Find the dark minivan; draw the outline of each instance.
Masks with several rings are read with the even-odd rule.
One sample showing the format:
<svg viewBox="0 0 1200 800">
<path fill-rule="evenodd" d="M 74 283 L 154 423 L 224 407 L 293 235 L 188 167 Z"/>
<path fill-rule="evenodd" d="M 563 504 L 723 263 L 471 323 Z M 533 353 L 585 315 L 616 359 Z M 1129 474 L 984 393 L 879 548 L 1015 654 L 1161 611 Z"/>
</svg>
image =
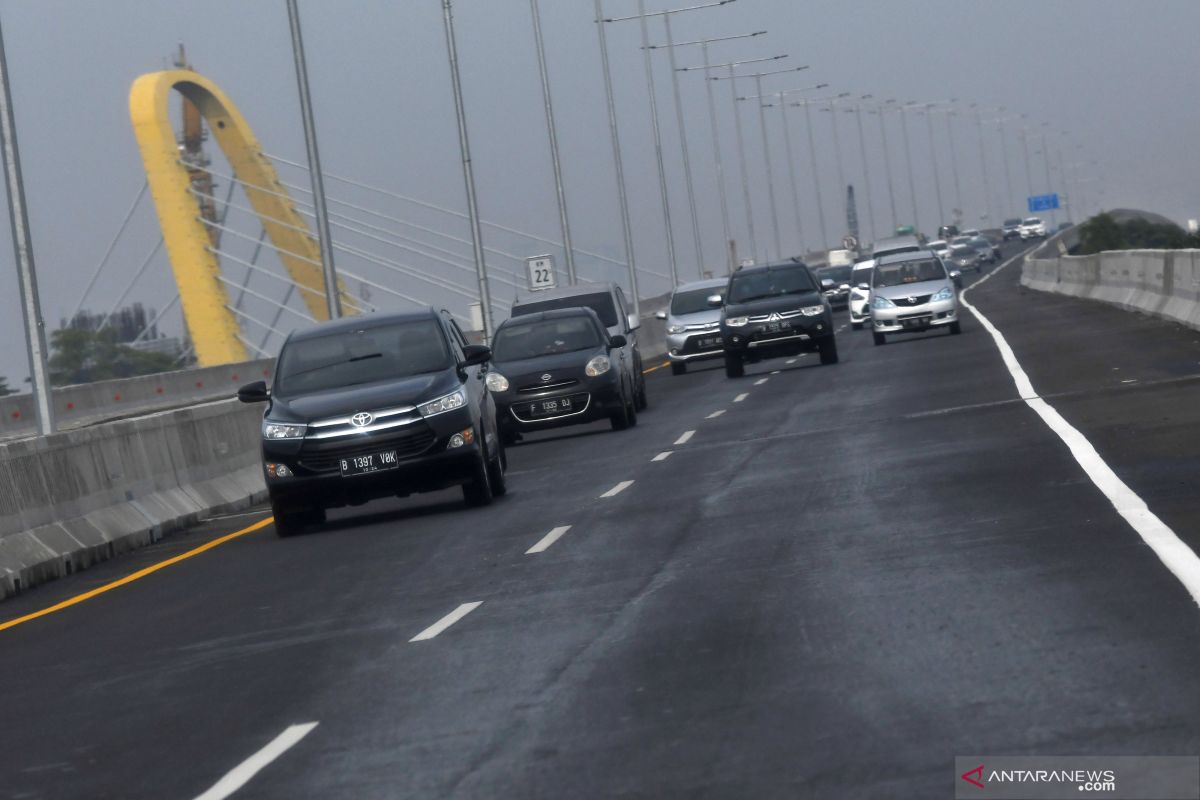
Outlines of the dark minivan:
<svg viewBox="0 0 1200 800">
<path fill-rule="evenodd" d="M 486 381 L 496 400 L 501 434 L 506 444 L 519 440 L 521 433 L 608 419 L 616 431 L 637 425 L 636 382 L 628 359 L 621 359 L 618 352 L 627 344 L 623 335 L 611 336 L 595 312 L 589 308 L 572 308 L 534 313 L 511 318 L 498 328 L 493 338 L 493 364 Z"/>
<path fill-rule="evenodd" d="M 244 402 L 267 402 L 261 433 L 264 471 L 278 535 L 287 537 L 308 525 L 324 522 L 326 508 L 362 504 L 372 499 L 434 491 L 461 485 L 468 506 L 482 506 L 505 492 L 505 457 L 497 426 L 496 407 L 485 382 L 491 349 L 469 344 L 450 315 L 430 308 L 418 312 L 351 317 L 290 334 L 281 349 L 271 390 L 261 381 L 242 387 L 237 396 Z"/>
</svg>

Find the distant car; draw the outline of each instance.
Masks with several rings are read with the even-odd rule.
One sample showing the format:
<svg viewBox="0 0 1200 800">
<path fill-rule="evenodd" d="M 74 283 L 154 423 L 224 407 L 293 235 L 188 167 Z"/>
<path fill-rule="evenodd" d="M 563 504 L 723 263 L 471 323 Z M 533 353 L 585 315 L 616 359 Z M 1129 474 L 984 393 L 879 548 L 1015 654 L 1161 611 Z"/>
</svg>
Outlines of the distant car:
<svg viewBox="0 0 1200 800">
<path fill-rule="evenodd" d="M 978 273 L 981 269 L 981 255 L 977 249 L 966 244 L 952 246 L 948 255 L 945 260 L 951 269 L 962 271 L 970 270 Z"/>
<path fill-rule="evenodd" d="M 812 273 L 804 263 L 790 262 L 780 264 L 740 269 L 731 276 L 724 297 L 714 295 L 709 302 L 722 307 L 721 324 L 727 378 L 737 378 L 743 375 L 746 364 L 770 358 L 793 356 L 803 352 L 819 351 L 821 364 L 835 364 L 838 360 L 832 311 Z"/>
<path fill-rule="evenodd" d="M 959 334 L 961 330 L 958 314 L 957 294 L 950 274 L 941 260 L 926 251 L 886 257 L 877 260 L 872 273 L 871 296 L 871 319 L 874 344 L 885 345 L 887 334 L 917 332 L 946 327 L 952 334 Z"/>
<path fill-rule="evenodd" d="M 939 238 L 948 240 L 956 236 L 960 235 L 959 228 L 955 225 L 950 224 L 939 226 L 938 233 Z"/>
<path fill-rule="evenodd" d="M 927 248 L 943 258 L 948 251 L 950 246 L 948 242 L 944 240 L 935 240 L 928 243 Z"/>
<path fill-rule="evenodd" d="M 879 258 L 885 255 L 900 253 L 920 251 L 924 248 L 917 236 L 909 234 L 910 235 L 899 235 L 879 240 L 874 245 L 872 252 L 872 258 Z"/>
<path fill-rule="evenodd" d="M 982 261 L 990 264 L 998 263 L 1001 257 L 1000 251 L 988 238 L 981 236 L 975 236 L 970 239 L 968 244 L 979 252 Z"/>
<path fill-rule="evenodd" d="M 838 310 L 848 308 L 851 285 L 852 265 L 843 266 L 828 266 L 816 270 L 816 276 L 821 284 L 823 293 L 830 303 L 832 308 Z M 823 282 L 832 280 L 832 286 L 828 286 Z"/>
<path fill-rule="evenodd" d="M 262 380 L 242 387 L 237 393 L 241 402 L 266 404 L 261 434 L 264 475 L 277 534 L 284 538 L 325 520 L 327 508 L 362 504 L 373 499 L 435 491 L 461 485 L 467 506 L 484 506 L 506 491 L 505 457 L 495 401 L 485 380 L 492 351 L 486 346 L 469 344 L 450 315 L 429 309 L 395 314 L 373 314 L 324 323 L 288 336 L 279 355 L 271 391 Z"/>
<path fill-rule="evenodd" d="M 980 230 L 976 229 L 966 229 L 961 232 L 961 236 L 972 237 L 977 237 L 982 235 Z"/>
<path fill-rule="evenodd" d="M 647 406 L 646 387 L 638 335 L 640 321 L 637 315 L 630 312 L 622 288 L 614 283 L 589 283 L 581 282 L 574 286 L 536 292 L 517 300 L 511 307 L 511 317 L 527 314 L 572 307 L 587 307 L 594 311 L 608 330 L 610 337 L 620 336 L 625 340 L 618 357 L 624 362 L 628 362 L 636 377 L 637 410 L 644 410 Z"/>
<path fill-rule="evenodd" d="M 1047 234 L 1047 229 L 1045 223 L 1040 218 L 1034 217 L 1030 217 L 1025 219 L 1020 223 L 1019 230 L 1019 235 L 1022 240 L 1026 240 L 1032 238 L 1044 238 Z"/>
<path fill-rule="evenodd" d="M 1010 218 L 1003 221 L 1002 232 L 1003 237 L 1006 241 L 1010 239 L 1021 238 L 1020 227 L 1022 220 L 1019 218 Z"/>
<path fill-rule="evenodd" d="M 865 322 L 869 320 L 870 310 L 869 306 L 871 274 L 875 263 L 875 259 L 867 259 L 854 265 L 851 278 L 851 288 L 848 307 L 851 325 L 854 330 L 861 330 Z"/>
<path fill-rule="evenodd" d="M 608 419 L 614 430 L 623 430 L 637 424 L 635 378 L 619 353 L 625 342 L 623 334 L 611 335 L 591 308 L 566 308 L 512 317 L 497 328 L 493 338 L 493 361 L 485 382 L 495 400 L 502 439 L 507 443 L 515 442 L 522 433 Z"/>
<path fill-rule="evenodd" d="M 677 287 L 672 294 L 668 311 L 660 311 L 655 314 L 656 318 L 666 321 L 667 348 L 673 374 L 680 375 L 686 373 L 688 362 L 723 358 L 722 340 L 719 328 L 721 310 L 710 307 L 707 300 L 712 294 L 723 292 L 728 280 L 723 278 L 692 282 Z"/>
</svg>

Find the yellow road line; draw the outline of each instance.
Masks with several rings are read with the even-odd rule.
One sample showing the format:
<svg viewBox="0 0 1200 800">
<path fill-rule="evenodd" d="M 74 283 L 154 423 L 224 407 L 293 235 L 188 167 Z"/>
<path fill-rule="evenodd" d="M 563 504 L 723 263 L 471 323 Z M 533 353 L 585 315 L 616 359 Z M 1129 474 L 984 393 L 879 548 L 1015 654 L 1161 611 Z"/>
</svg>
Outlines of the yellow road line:
<svg viewBox="0 0 1200 800">
<path fill-rule="evenodd" d="M 643 374 L 648 374 L 658 370 L 666 367 L 670 364 L 669 360 L 650 368 L 643 370 Z"/>
<path fill-rule="evenodd" d="M 127 576 L 33 613 L 0 623 L 0 632 L 29 621 L 60 611 L 150 575 L 165 568 L 203 553 L 234 539 L 264 528 L 273 522 L 273 517 L 268 517 L 245 528 L 220 537 L 186 552 L 142 569 Z"/>
</svg>

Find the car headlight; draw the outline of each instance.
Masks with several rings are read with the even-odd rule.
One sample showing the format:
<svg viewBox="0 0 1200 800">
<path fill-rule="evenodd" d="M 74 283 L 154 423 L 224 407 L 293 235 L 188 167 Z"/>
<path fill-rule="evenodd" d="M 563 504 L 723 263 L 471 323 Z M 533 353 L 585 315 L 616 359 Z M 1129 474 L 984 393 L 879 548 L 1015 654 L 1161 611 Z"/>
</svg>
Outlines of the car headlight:
<svg viewBox="0 0 1200 800">
<path fill-rule="evenodd" d="M 822 314 L 825 308 L 824 305 L 817 305 L 815 306 L 803 307 L 800 312 L 806 316 L 816 316 Z"/>
<path fill-rule="evenodd" d="M 593 358 L 588 362 L 585 368 L 585 374 L 590 377 L 596 377 L 606 373 L 611 369 L 611 360 L 606 356 L 600 355 Z"/>
<path fill-rule="evenodd" d="M 280 423 L 276 423 L 264 422 L 262 430 L 263 438 L 269 440 L 279 440 L 300 439 L 305 436 L 307 426 L 302 424 Z"/>
<path fill-rule="evenodd" d="M 724 323 L 729 327 L 742 327 L 748 324 L 748 317 L 742 316 L 744 317 L 739 317 L 727 318 Z"/>
<path fill-rule="evenodd" d="M 949 300 L 953 299 L 954 293 L 950 287 L 945 287 L 931 297 L 931 301 L 935 302 Z"/>
<path fill-rule="evenodd" d="M 499 373 L 493 371 L 487 373 L 485 381 L 488 389 L 493 392 L 505 392 L 511 387 L 506 377 Z"/>
<path fill-rule="evenodd" d="M 686 332 L 686 327 L 682 325 L 672 325 L 667 327 L 667 333 L 672 334 L 680 334 Z"/>
<path fill-rule="evenodd" d="M 882 296 L 876 296 L 872 302 L 872 308 L 882 309 L 895 307 L 895 304 L 887 298 Z"/>
<path fill-rule="evenodd" d="M 464 392 L 460 389 L 440 398 L 418 405 L 417 410 L 422 417 L 428 417 L 450 411 L 462 407 L 466 404 L 466 397 Z"/>
</svg>

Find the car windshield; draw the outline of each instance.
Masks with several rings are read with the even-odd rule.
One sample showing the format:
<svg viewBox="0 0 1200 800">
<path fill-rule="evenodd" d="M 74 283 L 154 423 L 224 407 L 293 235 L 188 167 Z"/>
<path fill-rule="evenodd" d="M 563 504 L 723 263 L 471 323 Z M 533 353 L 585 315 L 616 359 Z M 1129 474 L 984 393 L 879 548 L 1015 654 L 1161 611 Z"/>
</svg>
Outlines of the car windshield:
<svg viewBox="0 0 1200 800">
<path fill-rule="evenodd" d="M 493 356 L 497 362 L 521 360 L 540 356 L 595 349 L 601 346 L 602 342 L 600 334 L 592 320 L 582 315 L 577 315 L 530 322 L 515 322 L 511 320 L 498 330 L 493 340 Z"/>
<path fill-rule="evenodd" d="M 852 270 L 852 266 L 823 267 L 816 272 L 819 279 L 828 279 L 832 280 L 839 285 L 850 281 Z"/>
<path fill-rule="evenodd" d="M 893 264 L 879 265 L 875 266 L 873 285 L 876 289 L 934 280 L 944 279 L 946 275 L 945 269 L 938 259 L 923 259 L 902 262 Z"/>
<path fill-rule="evenodd" d="M 735 275 L 730 288 L 728 302 L 737 304 L 770 297 L 811 292 L 817 290 L 808 269 L 802 266 L 770 268 Z"/>
<path fill-rule="evenodd" d="M 1042 221 L 1038 218 L 1031 218 L 1024 219 L 1024 224 L 1028 224 L 1032 225 L 1041 224 Z"/>
<path fill-rule="evenodd" d="M 873 266 L 867 266 L 865 267 L 855 267 L 852 276 L 852 285 L 857 286 L 870 283 Z"/>
<path fill-rule="evenodd" d="M 603 324 L 607 327 L 612 328 L 618 325 L 618 316 L 612 296 L 609 292 L 597 292 L 591 294 L 577 295 L 521 304 L 513 308 L 513 315 L 518 316 L 547 311 L 581 307 L 589 308 L 596 312 Z"/>
<path fill-rule="evenodd" d="M 972 247 L 965 245 L 957 245 L 950 249 L 951 257 L 972 257 L 976 254 Z"/>
<path fill-rule="evenodd" d="M 431 318 L 356 329 L 345 329 L 326 335 L 301 338 L 289 342 L 280 354 L 275 383 L 275 393 L 280 396 L 293 396 L 440 371 L 450 366 L 450 356 L 438 321 Z"/>
<path fill-rule="evenodd" d="M 676 292 L 672 297 L 670 309 L 672 314 L 677 316 L 688 315 L 710 310 L 707 300 L 712 295 L 722 293 L 722 287 L 711 287 L 704 289 L 696 289 Z"/>
<path fill-rule="evenodd" d="M 990 248 L 992 246 L 992 242 L 981 236 L 980 237 L 976 237 L 971 240 L 972 244 L 976 245 L 980 247 Z"/>
</svg>

